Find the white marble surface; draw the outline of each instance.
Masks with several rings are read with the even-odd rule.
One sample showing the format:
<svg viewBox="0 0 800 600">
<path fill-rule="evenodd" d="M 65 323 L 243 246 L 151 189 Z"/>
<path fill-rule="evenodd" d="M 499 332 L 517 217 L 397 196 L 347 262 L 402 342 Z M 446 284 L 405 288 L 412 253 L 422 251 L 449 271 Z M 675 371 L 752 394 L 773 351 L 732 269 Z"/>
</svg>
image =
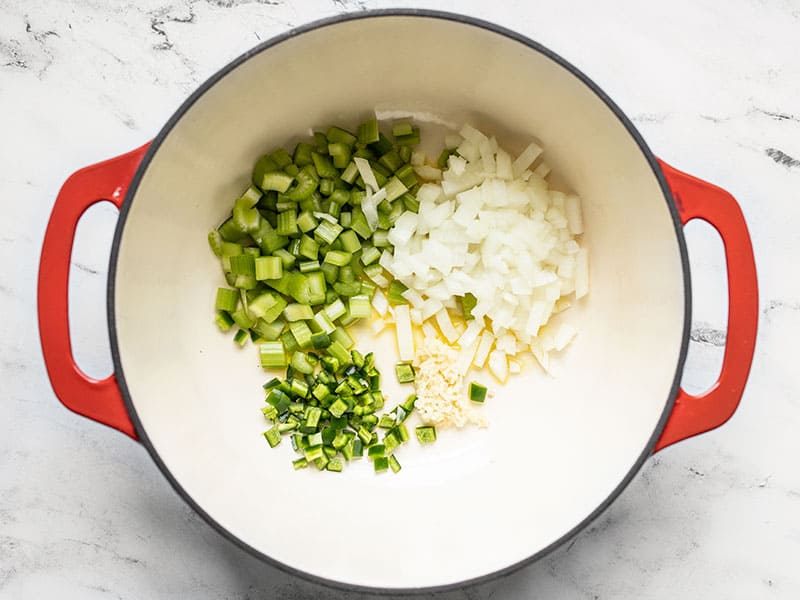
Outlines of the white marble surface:
<svg viewBox="0 0 800 600">
<path fill-rule="evenodd" d="M 749 222 L 760 274 L 761 318 L 756 360 L 740 410 L 724 428 L 673 447 L 653 457 L 614 505 L 588 530 L 544 560 L 502 580 L 442 596 L 455 599 L 583 598 L 796 598 L 800 596 L 800 384 L 797 361 L 800 350 L 800 281 L 796 262 L 800 249 L 800 5 L 797 0 L 676 1 L 665 3 L 565 1 L 545 3 L 464 1 L 457 3 L 409 2 L 405 4 L 458 10 L 512 27 L 553 48 L 593 77 L 633 119 L 653 149 L 676 166 L 727 188 L 738 198 Z M 52 394 L 41 360 L 34 307 L 38 255 L 47 218 L 61 182 L 77 168 L 131 149 L 152 137 L 178 104 L 203 80 L 243 50 L 291 26 L 340 12 L 390 5 L 382 0 L 146 0 L 139 2 L 84 0 L 0 0 L 0 254 L 4 265 L 0 279 L 0 598 L 173 598 L 362 598 L 299 581 L 257 561 L 220 537 L 177 497 L 142 448 L 122 435 L 66 412 Z M 85 219 L 73 260 L 73 334 L 79 361 L 91 375 L 110 372 L 103 295 L 108 251 L 116 212 L 100 206 Z M 721 360 L 726 296 L 719 241 L 700 225 L 688 229 L 695 290 L 693 344 L 683 383 L 696 391 L 712 380 Z"/>
</svg>

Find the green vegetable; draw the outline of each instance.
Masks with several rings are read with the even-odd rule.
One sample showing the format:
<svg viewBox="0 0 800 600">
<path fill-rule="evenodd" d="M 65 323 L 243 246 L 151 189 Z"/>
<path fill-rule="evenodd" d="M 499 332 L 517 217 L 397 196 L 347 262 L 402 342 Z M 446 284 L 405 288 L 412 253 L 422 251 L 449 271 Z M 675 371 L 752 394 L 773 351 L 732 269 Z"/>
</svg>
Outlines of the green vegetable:
<svg viewBox="0 0 800 600">
<path fill-rule="evenodd" d="M 272 449 L 279 444 L 281 439 L 281 433 L 277 426 L 276 426 L 262 433 Z"/>
<path fill-rule="evenodd" d="M 281 367 L 286 366 L 287 362 L 283 344 L 279 341 L 259 343 L 260 362 L 262 367 L 265 368 Z"/>
<path fill-rule="evenodd" d="M 227 288 L 218 288 L 216 297 L 215 306 L 216 310 L 231 312 L 235 310 L 238 306 L 240 295 L 239 291 Z"/>
<path fill-rule="evenodd" d="M 279 256 L 261 256 L 255 259 L 255 277 L 258 281 L 280 279 L 283 273 L 283 262 Z"/>
<path fill-rule="evenodd" d="M 403 363 L 399 363 L 395 365 L 395 371 L 398 382 L 402 384 L 407 383 L 412 383 L 415 379 L 415 372 L 413 366 L 409 364 Z"/>
<path fill-rule="evenodd" d="M 263 368 L 286 368 L 285 376 L 265 383 L 266 403 L 262 415 L 273 424 L 264 435 L 271 447 L 278 444 L 282 435 L 290 435 L 293 449 L 301 455 L 293 463 L 295 469 L 314 467 L 339 472 L 346 462 L 368 453 L 375 461 L 377 471 L 401 468 L 393 452 L 409 438 L 404 422 L 414 405 L 407 402 L 381 416 L 385 401 L 380 389 L 381 378 L 372 355 L 359 352 L 345 327 L 372 314 L 371 300 L 379 284 L 386 285 L 387 277 L 378 263 L 383 247 L 391 250 L 387 232 L 404 210 L 416 210 L 417 177 L 410 163 L 412 145 L 419 135 L 418 129 L 408 122 L 395 123 L 391 132 L 395 141 L 381 133 L 376 118 L 371 118 L 358 126 L 355 134 L 342 127 L 330 127 L 325 133 L 315 132 L 312 139 L 296 144 L 291 154 L 281 147 L 259 158 L 253 168 L 252 182 L 233 203 L 229 217 L 207 235 L 208 246 L 219 259 L 229 287 L 218 288 L 215 299 L 215 321 L 221 331 L 235 330 L 234 342 L 245 345 L 248 337 L 257 342 Z M 353 158 L 367 159 L 379 186 L 386 187 L 386 198 L 378 206 L 378 228 L 374 232 L 361 209 L 366 187 Z M 387 295 L 394 304 L 405 303 L 402 283 L 391 282 Z M 397 372 L 399 379 L 413 381 L 413 369 L 407 364 Z"/>
<path fill-rule="evenodd" d="M 228 331 L 232 326 L 234 322 L 230 315 L 225 311 L 217 311 L 215 318 L 215 321 L 219 329 L 224 332 Z"/>
<path fill-rule="evenodd" d="M 475 319 L 471 312 L 477 305 L 477 299 L 471 292 L 467 292 L 461 299 L 462 310 L 465 320 L 470 320 Z"/>
<path fill-rule="evenodd" d="M 395 455 L 388 456 L 388 465 L 394 473 L 398 473 L 402 468 L 400 464 Z"/>
<path fill-rule="evenodd" d="M 416 429 L 416 436 L 420 443 L 425 444 L 434 442 L 437 439 L 435 427 L 433 426 L 417 426 Z"/>
<path fill-rule="evenodd" d="M 238 344 L 239 346 L 243 346 L 246 342 L 249 336 L 248 331 L 244 329 L 239 329 L 234 336 L 234 342 Z"/>
<path fill-rule="evenodd" d="M 487 393 L 487 388 L 483 385 L 476 382 L 471 382 L 469 386 L 469 397 L 471 401 L 480 403 L 484 403 Z"/>
</svg>

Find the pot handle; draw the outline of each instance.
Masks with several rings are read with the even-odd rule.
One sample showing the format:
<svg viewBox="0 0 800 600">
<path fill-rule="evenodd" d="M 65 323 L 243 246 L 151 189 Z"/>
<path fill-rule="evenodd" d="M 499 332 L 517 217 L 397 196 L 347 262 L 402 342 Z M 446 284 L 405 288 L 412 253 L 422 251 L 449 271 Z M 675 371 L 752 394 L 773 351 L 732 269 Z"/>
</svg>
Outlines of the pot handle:
<svg viewBox="0 0 800 600">
<path fill-rule="evenodd" d="M 68 313 L 68 284 L 71 255 L 77 223 L 84 212 L 91 206 L 100 201 L 110 201 L 120 209 L 130 183 L 149 144 L 146 144 L 130 152 L 103 162 L 86 167 L 72 174 L 62 186 L 55 202 L 44 237 L 38 275 L 38 314 L 40 338 L 46 367 L 55 394 L 68 409 L 94 420 L 119 430 L 137 440 L 137 434 L 125 406 L 114 374 L 102 380 L 97 380 L 84 374 L 74 361 L 71 346 Z"/>
<path fill-rule="evenodd" d="M 655 447 L 656 451 L 677 442 L 720 426 L 733 415 L 742 396 L 754 354 L 758 316 L 758 289 L 753 249 L 742 211 L 732 195 L 720 188 L 675 169 L 662 161 L 659 162 L 674 198 L 682 225 L 696 218 L 704 220 L 718 231 L 724 244 L 728 283 L 728 311 L 727 334 L 723 363 L 719 378 L 708 391 L 696 397 L 680 388 L 672 413 Z"/>
</svg>

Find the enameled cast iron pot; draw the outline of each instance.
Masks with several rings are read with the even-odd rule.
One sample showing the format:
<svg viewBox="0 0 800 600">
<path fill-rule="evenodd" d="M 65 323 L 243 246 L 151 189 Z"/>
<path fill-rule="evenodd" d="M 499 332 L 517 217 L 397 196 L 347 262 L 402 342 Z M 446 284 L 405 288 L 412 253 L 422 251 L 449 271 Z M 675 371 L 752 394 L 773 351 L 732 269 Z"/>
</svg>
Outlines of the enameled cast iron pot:
<svg viewBox="0 0 800 600">
<path fill-rule="evenodd" d="M 39 277 L 38 308 L 43 354 L 54 391 L 67 408 L 118 429 L 141 442 L 180 495 L 221 533 L 255 555 L 292 573 L 337 586 L 402 591 L 452 587 L 507 573 L 542 556 L 576 534 L 614 500 L 655 450 L 722 424 L 733 414 L 743 392 L 754 349 L 757 320 L 757 283 L 751 243 L 741 211 L 729 193 L 676 170 L 655 158 L 627 117 L 592 81 L 550 50 L 515 33 L 475 19 L 430 11 L 393 10 L 367 12 L 315 22 L 263 43 L 219 71 L 182 105 L 151 144 L 72 174 L 59 193 L 44 240 Z M 442 432 L 437 443 L 424 449 L 413 443 L 402 449 L 403 472 L 376 477 L 366 465 L 356 465 L 340 475 L 291 470 L 289 448 L 269 449 L 263 439 L 261 373 L 253 350 L 238 352 L 211 319 L 214 289 L 223 283 L 217 262 L 206 245 L 206 232 L 220 221 L 249 178 L 253 158 L 279 145 L 291 144 L 311 126 L 356 122 L 372 111 L 408 110 L 490 130 L 513 152 L 534 135 L 544 143 L 549 164 L 583 198 L 591 271 L 591 294 L 569 313 L 580 334 L 561 361 L 559 376 L 550 378 L 534 367 L 511 380 L 485 409 L 492 426 L 485 430 Z M 69 340 L 67 295 L 70 255 L 77 221 L 86 208 L 104 199 L 121 208 L 108 271 L 108 319 L 115 373 L 101 382 L 85 376 L 74 363 Z M 702 396 L 691 396 L 678 387 L 689 340 L 690 276 L 682 226 L 695 217 L 714 225 L 724 241 L 729 285 L 728 332 L 722 371 L 716 384 Z M 359 345 L 376 351 L 386 374 L 396 358 L 390 335 Z M 400 394 L 387 382 L 389 398 Z"/>
</svg>

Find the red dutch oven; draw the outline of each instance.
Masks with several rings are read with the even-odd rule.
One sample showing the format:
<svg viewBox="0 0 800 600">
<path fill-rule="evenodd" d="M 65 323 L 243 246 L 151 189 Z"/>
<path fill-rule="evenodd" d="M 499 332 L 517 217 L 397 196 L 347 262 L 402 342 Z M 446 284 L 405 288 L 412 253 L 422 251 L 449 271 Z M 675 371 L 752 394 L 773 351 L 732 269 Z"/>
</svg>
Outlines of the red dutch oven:
<svg viewBox="0 0 800 600">
<path fill-rule="evenodd" d="M 258 557 L 300 576 L 351 589 L 398 591 L 441 590 L 502 575 L 541 557 L 576 534 L 616 498 L 654 451 L 721 425 L 734 413 L 744 390 L 754 350 L 758 314 L 756 273 L 750 239 L 740 207 L 728 192 L 675 169 L 655 158 L 628 118 L 588 77 L 550 50 L 514 32 L 464 16 L 419 10 L 388 10 L 336 17 L 297 28 L 255 47 L 210 78 L 178 110 L 152 142 L 122 156 L 77 171 L 64 183 L 53 208 L 42 249 L 38 293 L 40 335 L 47 369 L 55 393 L 67 408 L 121 431 L 143 444 L 179 494 L 218 531 Z M 277 146 L 291 144 L 311 126 L 357 122 L 375 109 L 380 114 L 412 114 L 425 123 L 469 123 L 496 134 L 502 145 L 517 151 L 534 135 L 543 143 L 549 164 L 583 200 L 586 244 L 591 260 L 591 293 L 569 315 L 580 334 L 560 362 L 557 378 L 530 367 L 500 388 L 485 409 L 491 426 L 484 430 L 446 431 L 432 447 L 403 449 L 403 470 L 396 476 L 375 476 L 370 469 L 350 468 L 339 476 L 292 471 L 287 448 L 269 449 L 260 436 L 263 374 L 253 353 L 235 351 L 212 324 L 213 291 L 224 282 L 205 239 L 248 180 L 253 158 Z M 90 205 L 106 199 L 121 209 L 108 272 L 108 320 L 115 374 L 99 382 L 82 373 L 71 356 L 67 302 L 70 255 L 77 221 Z M 723 366 L 718 381 L 700 397 L 680 389 L 691 315 L 689 266 L 682 227 L 692 219 L 706 220 L 724 241 L 729 290 L 728 329 Z M 385 368 L 396 360 L 391 340 L 359 338 L 359 346 L 374 351 Z"/>
</svg>

